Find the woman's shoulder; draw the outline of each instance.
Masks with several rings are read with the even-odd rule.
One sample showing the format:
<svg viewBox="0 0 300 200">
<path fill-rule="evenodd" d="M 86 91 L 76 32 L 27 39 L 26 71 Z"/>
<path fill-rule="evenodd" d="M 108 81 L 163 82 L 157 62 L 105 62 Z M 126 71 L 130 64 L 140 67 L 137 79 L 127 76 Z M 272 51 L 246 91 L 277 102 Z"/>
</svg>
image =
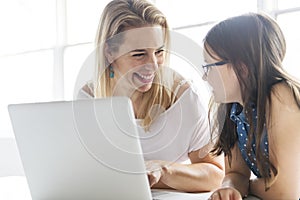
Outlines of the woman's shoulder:
<svg viewBox="0 0 300 200">
<path fill-rule="evenodd" d="M 93 82 L 87 82 L 79 91 L 78 97 L 84 97 L 93 98 L 94 96 L 94 86 Z"/>
<path fill-rule="evenodd" d="M 194 112 L 196 113 L 201 112 L 201 113 L 207 110 L 204 106 L 204 100 L 200 95 L 198 89 L 192 80 L 182 79 L 181 80 L 177 80 L 176 86 L 174 91 L 173 89 L 173 91 L 176 96 L 176 100 L 172 106 L 169 109 L 179 106 L 181 107 L 184 106 L 186 110 L 189 110 L 190 112 Z"/>
<path fill-rule="evenodd" d="M 174 86 L 174 94 L 176 95 L 177 99 L 181 97 L 185 91 L 186 91 L 191 88 L 191 81 L 184 79 L 177 79 L 179 80 L 175 80 L 174 83 L 175 83 Z"/>
<path fill-rule="evenodd" d="M 188 103 L 190 107 L 192 102 L 195 106 L 202 104 L 202 100 L 203 100 L 200 96 L 198 89 L 191 79 L 189 80 L 183 79 L 177 83 L 175 89 L 176 90 L 173 90 L 174 95 L 176 95 L 176 99 L 174 103 L 176 104 L 177 102 L 186 103 Z"/>
</svg>

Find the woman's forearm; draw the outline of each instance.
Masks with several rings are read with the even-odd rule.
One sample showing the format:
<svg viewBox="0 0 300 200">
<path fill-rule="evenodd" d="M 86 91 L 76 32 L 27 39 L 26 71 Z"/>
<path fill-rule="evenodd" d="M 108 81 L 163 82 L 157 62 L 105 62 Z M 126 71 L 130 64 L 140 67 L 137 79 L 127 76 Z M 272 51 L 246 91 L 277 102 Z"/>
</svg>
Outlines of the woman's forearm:
<svg viewBox="0 0 300 200">
<path fill-rule="evenodd" d="M 188 192 L 199 192 L 210 191 L 220 187 L 224 174 L 223 170 L 217 166 L 213 164 L 209 163 L 200 163 L 190 164 L 186 165 L 177 163 L 174 163 L 170 165 L 163 168 L 163 175 L 159 183 L 153 187 L 165 188 L 167 186 L 171 188 Z"/>
</svg>

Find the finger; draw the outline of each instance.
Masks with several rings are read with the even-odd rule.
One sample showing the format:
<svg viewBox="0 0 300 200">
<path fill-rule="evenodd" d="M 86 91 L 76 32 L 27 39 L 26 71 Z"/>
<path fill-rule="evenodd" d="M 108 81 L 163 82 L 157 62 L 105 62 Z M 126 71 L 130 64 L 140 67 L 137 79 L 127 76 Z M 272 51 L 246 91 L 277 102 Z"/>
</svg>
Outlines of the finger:
<svg viewBox="0 0 300 200">
<path fill-rule="evenodd" d="M 234 200 L 242 200 L 241 194 L 238 192 L 232 194 Z"/>
<path fill-rule="evenodd" d="M 148 178 L 150 187 L 152 187 L 155 183 L 153 176 L 149 176 Z"/>
<path fill-rule="evenodd" d="M 231 197 L 233 195 L 231 195 L 225 190 L 226 191 L 223 190 L 219 191 L 218 195 L 219 193 L 219 199 L 224 200 L 231 200 Z M 238 199 L 234 199 L 234 197 L 232 200 L 236 200 Z"/>
<path fill-rule="evenodd" d="M 218 192 L 215 192 L 210 196 L 209 200 L 221 200 L 221 199 Z"/>
<path fill-rule="evenodd" d="M 159 182 L 161 176 L 159 172 L 152 172 L 150 176 L 151 176 L 151 183 L 152 185 L 151 186 Z"/>
<path fill-rule="evenodd" d="M 151 163 L 149 161 L 145 161 L 145 167 L 147 171 L 152 171 L 150 170 L 151 168 Z"/>
<path fill-rule="evenodd" d="M 230 189 L 223 189 L 218 191 L 219 197 L 222 200 L 242 200 L 240 193 L 238 191 Z"/>
<path fill-rule="evenodd" d="M 155 178 L 151 172 L 149 175 L 148 173 L 148 178 L 150 187 L 152 187 L 155 183 L 156 182 Z"/>
</svg>

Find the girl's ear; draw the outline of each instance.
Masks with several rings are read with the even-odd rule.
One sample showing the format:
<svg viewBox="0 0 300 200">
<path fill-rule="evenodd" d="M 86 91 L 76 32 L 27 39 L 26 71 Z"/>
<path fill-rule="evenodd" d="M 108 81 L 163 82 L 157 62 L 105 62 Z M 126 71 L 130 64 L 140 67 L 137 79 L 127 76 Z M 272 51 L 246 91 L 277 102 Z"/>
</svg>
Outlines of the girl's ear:
<svg viewBox="0 0 300 200">
<path fill-rule="evenodd" d="M 106 42 L 104 49 L 104 54 L 106 58 L 110 65 L 113 61 L 114 61 L 112 52 Z"/>
</svg>

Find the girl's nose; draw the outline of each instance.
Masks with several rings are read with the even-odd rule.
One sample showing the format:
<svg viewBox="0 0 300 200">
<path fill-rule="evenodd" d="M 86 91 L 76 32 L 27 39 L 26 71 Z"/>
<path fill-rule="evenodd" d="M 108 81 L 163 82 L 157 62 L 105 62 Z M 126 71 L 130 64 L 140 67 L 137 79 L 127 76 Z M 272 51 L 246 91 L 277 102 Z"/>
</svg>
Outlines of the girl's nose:
<svg viewBox="0 0 300 200">
<path fill-rule="evenodd" d="M 203 73 L 202 78 L 204 81 L 207 81 L 207 76 L 208 75 L 204 74 Z"/>
</svg>

